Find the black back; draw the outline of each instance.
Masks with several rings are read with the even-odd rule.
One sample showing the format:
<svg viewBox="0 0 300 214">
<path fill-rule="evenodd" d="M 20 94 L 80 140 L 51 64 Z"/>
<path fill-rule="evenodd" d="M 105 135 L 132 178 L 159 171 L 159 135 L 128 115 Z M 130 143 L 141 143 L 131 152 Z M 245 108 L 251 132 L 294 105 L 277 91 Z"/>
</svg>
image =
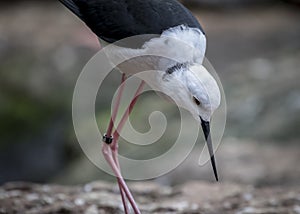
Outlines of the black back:
<svg viewBox="0 0 300 214">
<path fill-rule="evenodd" d="M 112 43 L 125 38 L 132 36 L 144 34 L 160 34 L 165 30 L 183 24 L 191 27 L 200 29 L 203 33 L 203 30 L 196 18 L 191 14 L 192 13 L 176 0 L 58 0 L 62 3 L 87 24 L 87 25 L 97 36 L 106 41 Z"/>
</svg>

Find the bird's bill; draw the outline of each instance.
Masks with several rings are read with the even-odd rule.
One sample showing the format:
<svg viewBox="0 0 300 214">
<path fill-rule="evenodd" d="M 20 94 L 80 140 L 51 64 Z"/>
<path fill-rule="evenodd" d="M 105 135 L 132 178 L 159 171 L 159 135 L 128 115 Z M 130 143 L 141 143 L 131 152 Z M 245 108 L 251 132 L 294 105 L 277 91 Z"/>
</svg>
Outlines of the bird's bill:
<svg viewBox="0 0 300 214">
<path fill-rule="evenodd" d="M 202 129 L 203 130 L 207 145 L 211 161 L 211 162 L 213 169 L 216 180 L 218 181 L 218 175 L 217 171 L 215 158 L 214 155 L 213 147 L 211 139 L 210 130 L 210 122 L 203 120 L 200 116 Z"/>
</svg>

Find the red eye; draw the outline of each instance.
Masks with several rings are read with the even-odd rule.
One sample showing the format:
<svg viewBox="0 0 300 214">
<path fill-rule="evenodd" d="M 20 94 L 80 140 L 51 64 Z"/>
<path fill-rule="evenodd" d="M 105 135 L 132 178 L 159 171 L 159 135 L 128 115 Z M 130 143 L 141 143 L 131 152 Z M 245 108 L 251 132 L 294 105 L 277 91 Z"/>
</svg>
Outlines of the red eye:
<svg viewBox="0 0 300 214">
<path fill-rule="evenodd" d="M 199 100 L 195 97 L 193 97 L 193 99 L 195 103 L 195 104 L 199 106 L 201 104 Z"/>
</svg>

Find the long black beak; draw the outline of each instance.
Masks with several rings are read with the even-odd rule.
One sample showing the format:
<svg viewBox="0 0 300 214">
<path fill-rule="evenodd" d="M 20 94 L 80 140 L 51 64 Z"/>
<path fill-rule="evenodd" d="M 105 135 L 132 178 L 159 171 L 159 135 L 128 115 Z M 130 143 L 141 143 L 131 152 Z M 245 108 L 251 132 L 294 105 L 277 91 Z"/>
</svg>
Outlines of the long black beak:
<svg viewBox="0 0 300 214">
<path fill-rule="evenodd" d="M 210 130 L 210 124 L 209 122 L 204 120 L 200 117 L 201 120 L 201 124 L 204 134 L 207 144 L 209 153 L 211 160 L 211 162 L 213 169 L 216 180 L 216 181 L 220 180 L 218 178 L 217 168 L 216 167 L 216 163 L 214 155 L 213 147 L 211 139 Z"/>
</svg>

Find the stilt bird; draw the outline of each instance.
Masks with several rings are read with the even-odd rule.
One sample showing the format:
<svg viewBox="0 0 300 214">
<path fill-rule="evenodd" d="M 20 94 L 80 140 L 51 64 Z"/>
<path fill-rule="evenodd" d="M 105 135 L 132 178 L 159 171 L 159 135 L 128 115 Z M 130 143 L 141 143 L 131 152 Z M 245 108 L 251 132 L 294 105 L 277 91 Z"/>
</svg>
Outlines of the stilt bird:
<svg viewBox="0 0 300 214">
<path fill-rule="evenodd" d="M 213 150 L 210 134 L 210 120 L 213 113 L 219 106 L 221 98 L 219 88 L 215 80 L 211 75 L 202 65 L 204 58 L 206 47 L 206 39 L 205 34 L 200 24 L 190 11 L 176 0 L 58 0 L 75 14 L 98 36 L 101 41 L 108 43 L 113 43 L 126 38 L 139 35 L 152 34 L 156 34 L 156 37 L 151 37 L 135 48 L 129 48 L 121 42 L 117 44 L 116 54 L 121 53 L 125 55 L 133 52 L 145 54 L 153 52 L 161 52 L 165 53 L 169 56 L 174 56 L 175 60 L 167 60 L 163 61 L 157 60 L 139 61 L 140 64 L 145 64 L 153 70 L 157 70 L 156 74 L 156 87 L 169 96 L 179 105 L 189 110 L 195 118 L 201 124 L 207 144 L 215 177 L 218 180 L 216 165 Z M 113 122 L 116 116 L 122 94 L 122 87 L 118 93 L 116 105 L 114 106 L 113 111 L 107 132 L 103 139 L 103 146 L 102 150 L 105 157 L 112 168 L 118 180 L 125 212 L 128 213 L 127 198 L 136 214 L 140 212 L 121 174 L 118 159 L 118 143 L 119 133 L 130 113 L 144 84 L 143 80 L 135 96 L 123 117 L 116 131 L 112 133 L 114 127 Z M 123 75 L 122 83 L 124 83 L 126 76 L 135 73 L 125 68 Z M 131 70 L 135 70 L 133 66 Z"/>
</svg>

